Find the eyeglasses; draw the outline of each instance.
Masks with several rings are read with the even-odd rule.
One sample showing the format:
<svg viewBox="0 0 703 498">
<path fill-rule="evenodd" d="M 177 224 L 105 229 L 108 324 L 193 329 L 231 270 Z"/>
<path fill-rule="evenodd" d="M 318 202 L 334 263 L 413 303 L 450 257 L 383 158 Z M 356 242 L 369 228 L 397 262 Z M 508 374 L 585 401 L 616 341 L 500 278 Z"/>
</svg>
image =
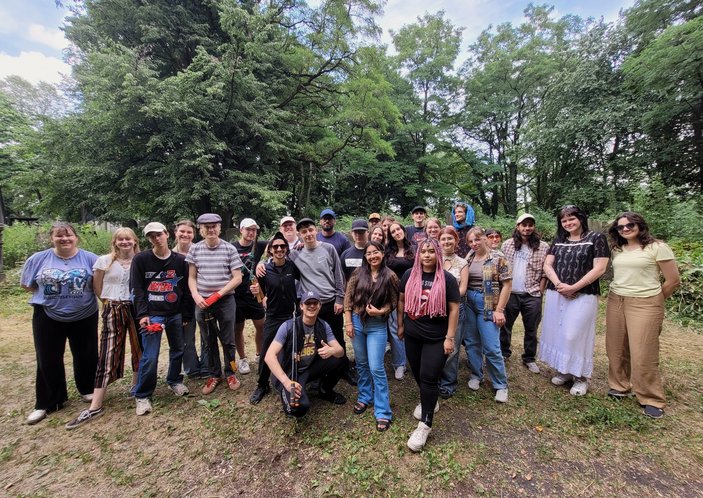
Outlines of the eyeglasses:
<svg viewBox="0 0 703 498">
<path fill-rule="evenodd" d="M 273 250 L 286 250 L 284 249 L 288 246 L 285 244 L 275 244 L 271 246 Z"/>
<path fill-rule="evenodd" d="M 498 240 L 500 240 L 500 235 L 494 234 L 493 234 L 485 236 L 489 239 Z"/>
<path fill-rule="evenodd" d="M 632 222 L 625 224 L 621 225 L 617 225 L 616 228 L 618 232 L 623 232 L 626 228 L 629 232 L 630 231 L 636 226 L 636 223 L 633 223 Z"/>
</svg>

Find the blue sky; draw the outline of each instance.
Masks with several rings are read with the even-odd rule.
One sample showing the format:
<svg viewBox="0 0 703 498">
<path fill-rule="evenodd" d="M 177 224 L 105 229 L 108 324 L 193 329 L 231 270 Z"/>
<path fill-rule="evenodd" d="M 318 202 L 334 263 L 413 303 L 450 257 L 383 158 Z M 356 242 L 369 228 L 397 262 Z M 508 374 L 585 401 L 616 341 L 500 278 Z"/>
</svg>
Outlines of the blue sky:
<svg viewBox="0 0 703 498">
<path fill-rule="evenodd" d="M 57 8 L 53 0 L 0 0 L 0 78 L 16 73 L 35 83 L 41 80 L 56 83 L 61 82 L 61 74 L 70 74 L 70 67 L 62 61 L 62 50 L 67 44 L 60 27 L 68 11 Z M 478 34 L 489 26 L 504 22 L 521 23 L 523 11 L 528 4 L 529 0 L 433 0 L 390 0 L 385 4 L 384 14 L 378 21 L 384 32 L 382 41 L 390 46 L 389 30 L 397 30 L 404 25 L 414 22 L 427 11 L 434 12 L 444 9 L 446 18 L 451 20 L 456 26 L 464 27 L 463 40 L 464 48 L 474 40 Z M 615 20 L 620 9 L 631 7 L 635 0 L 561 0 L 547 3 L 555 6 L 555 13 L 558 17 L 567 14 L 574 14 L 584 17 L 604 17 L 606 21 Z M 311 0 L 315 5 L 319 0 Z"/>
</svg>

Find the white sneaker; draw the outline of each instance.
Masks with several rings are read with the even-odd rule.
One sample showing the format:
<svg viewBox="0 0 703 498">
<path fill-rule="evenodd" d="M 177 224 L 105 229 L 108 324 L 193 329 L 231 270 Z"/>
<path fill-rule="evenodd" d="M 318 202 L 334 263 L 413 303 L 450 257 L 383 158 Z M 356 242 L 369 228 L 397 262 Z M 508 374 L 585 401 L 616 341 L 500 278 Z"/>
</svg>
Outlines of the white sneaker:
<svg viewBox="0 0 703 498">
<path fill-rule="evenodd" d="M 147 398 L 136 398 L 136 414 L 139 416 L 144 415 L 152 411 L 152 406 L 150 400 Z"/>
<path fill-rule="evenodd" d="M 399 366 L 395 368 L 395 379 L 397 380 L 401 380 L 404 378 L 404 374 L 406 370 L 406 366 Z"/>
<path fill-rule="evenodd" d="M 572 387 L 570 390 L 570 394 L 574 396 L 582 396 L 586 394 L 588 389 L 588 380 L 582 377 L 576 378 Z"/>
<path fill-rule="evenodd" d="M 524 363 L 525 366 L 531 373 L 538 374 L 540 373 L 540 369 L 538 365 L 534 362 L 527 362 L 529 363 Z"/>
<path fill-rule="evenodd" d="M 495 394 L 495 401 L 501 403 L 506 403 L 508 400 L 508 390 L 507 388 L 505 389 L 498 389 Z"/>
<path fill-rule="evenodd" d="M 249 374 L 251 371 L 249 363 L 247 358 L 241 358 L 238 360 L 237 367 L 238 371 L 242 374 Z"/>
<path fill-rule="evenodd" d="M 418 420 L 422 420 L 422 407 L 420 402 L 416 407 L 413 413 L 414 418 Z M 437 401 L 434 411 L 434 413 L 437 413 L 439 409 L 439 401 Z"/>
<path fill-rule="evenodd" d="M 169 384 L 168 386 L 176 396 L 183 396 L 189 394 L 189 389 L 182 383 L 179 383 L 175 384 Z"/>
<path fill-rule="evenodd" d="M 472 390 L 477 392 L 480 388 L 480 379 L 476 378 L 477 377 L 472 377 L 468 382 L 468 387 Z"/>
<path fill-rule="evenodd" d="M 34 411 L 30 413 L 26 420 L 27 425 L 32 425 L 36 424 L 45 418 L 47 414 L 47 410 L 34 410 Z"/>
<path fill-rule="evenodd" d="M 89 394 L 81 395 L 81 400 L 86 403 L 91 403 L 93 399 L 93 394 L 91 393 Z"/>
<path fill-rule="evenodd" d="M 551 383 L 557 386 L 561 386 L 572 379 L 574 377 L 570 374 L 565 374 L 559 373 L 555 376 L 551 378 Z"/>
<path fill-rule="evenodd" d="M 408 448 L 414 452 L 418 452 L 423 448 L 426 443 L 428 437 L 431 432 L 432 428 L 428 426 L 422 422 L 419 422 L 417 428 L 413 432 L 407 442 Z"/>
</svg>

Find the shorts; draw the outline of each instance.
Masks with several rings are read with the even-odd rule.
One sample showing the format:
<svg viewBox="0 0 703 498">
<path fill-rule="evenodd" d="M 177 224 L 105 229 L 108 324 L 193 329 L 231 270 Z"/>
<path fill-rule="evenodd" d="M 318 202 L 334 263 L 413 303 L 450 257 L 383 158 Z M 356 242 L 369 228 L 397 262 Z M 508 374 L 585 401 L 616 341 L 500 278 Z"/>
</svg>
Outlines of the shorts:
<svg viewBox="0 0 703 498">
<path fill-rule="evenodd" d="M 235 323 L 238 324 L 243 323 L 246 319 L 257 320 L 264 319 L 265 315 L 265 310 L 262 304 L 254 299 L 251 300 L 247 299 L 241 299 L 235 298 L 236 302 L 236 316 Z"/>
</svg>

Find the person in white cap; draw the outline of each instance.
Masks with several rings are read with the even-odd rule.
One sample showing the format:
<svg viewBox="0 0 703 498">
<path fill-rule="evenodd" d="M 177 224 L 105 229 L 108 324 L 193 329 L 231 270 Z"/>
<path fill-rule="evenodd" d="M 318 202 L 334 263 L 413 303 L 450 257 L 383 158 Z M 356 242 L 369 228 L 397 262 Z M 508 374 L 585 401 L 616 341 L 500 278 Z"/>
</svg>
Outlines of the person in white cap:
<svg viewBox="0 0 703 498">
<path fill-rule="evenodd" d="M 203 240 L 191 246 L 185 260 L 189 263 L 189 284 L 196 307 L 196 318 L 201 331 L 206 337 L 203 355 L 207 357 L 209 377 L 201 392 L 206 395 L 212 393 L 222 380 L 223 374 L 218 351 L 217 339 L 222 344 L 224 359 L 224 374 L 230 389 L 237 390 L 241 384 L 234 373 L 235 347 L 235 333 L 236 306 L 233 291 L 242 281 L 242 262 L 236 249 L 231 244 L 219 238 L 221 231 L 221 217 L 213 213 L 205 213 L 197 219 Z"/>
<path fill-rule="evenodd" d="M 244 283 L 235 288 L 234 294 L 237 308 L 235 328 L 235 342 L 237 351 L 239 355 L 238 366 L 238 371 L 243 374 L 248 374 L 251 370 L 245 349 L 244 328 L 246 319 L 250 319 L 254 325 L 257 361 L 261 353 L 265 315 L 265 310 L 261 302 L 250 292 L 250 285 L 256 281 L 256 277 L 254 273 L 256 265 L 260 260 L 266 249 L 266 241 L 258 241 L 259 225 L 251 218 L 243 218 L 239 224 L 240 236 L 239 240 L 233 243 L 238 252 L 243 264 L 241 269 Z"/>
<path fill-rule="evenodd" d="M 289 245 L 289 249 L 292 250 L 296 248 L 301 242 L 296 227 L 296 220 L 291 216 L 285 216 L 280 220 L 279 231 L 283 234 L 285 239 Z"/>
<path fill-rule="evenodd" d="M 193 304 L 187 283 L 188 269 L 184 256 L 170 250 L 168 243 L 169 234 L 165 226 L 157 222 L 148 223 L 143 231 L 152 246 L 151 250 L 142 251 L 133 258 L 131 267 L 130 284 L 134 297 L 134 305 L 141 336 L 143 351 L 139 364 L 137 382 L 132 391 L 136 401 L 136 415 L 144 415 L 152 411 L 150 399 L 156 387 L 158 361 L 162 332 L 166 331 L 169 347 L 169 366 L 166 378 L 169 387 L 178 397 L 190 393 L 184 384 L 181 372 L 183 352 L 183 323 L 192 320 Z"/>
<path fill-rule="evenodd" d="M 510 297 L 505 309 L 505 324 L 500 330 L 500 341 L 503 358 L 508 358 L 512 355 L 511 346 L 512 328 L 519 314 L 522 314 L 522 320 L 524 328 L 524 351 L 522 357 L 523 364 L 533 373 L 537 374 L 541 372 L 535 361 L 538 343 L 537 332 L 542 316 L 542 298 L 546 287 L 547 279 L 543 270 L 544 263 L 549 251 L 549 245 L 541 240 L 535 229 L 535 217 L 527 212 L 518 217 L 512 237 L 503 243 L 502 250 L 512 269 L 513 280 Z"/>
</svg>

